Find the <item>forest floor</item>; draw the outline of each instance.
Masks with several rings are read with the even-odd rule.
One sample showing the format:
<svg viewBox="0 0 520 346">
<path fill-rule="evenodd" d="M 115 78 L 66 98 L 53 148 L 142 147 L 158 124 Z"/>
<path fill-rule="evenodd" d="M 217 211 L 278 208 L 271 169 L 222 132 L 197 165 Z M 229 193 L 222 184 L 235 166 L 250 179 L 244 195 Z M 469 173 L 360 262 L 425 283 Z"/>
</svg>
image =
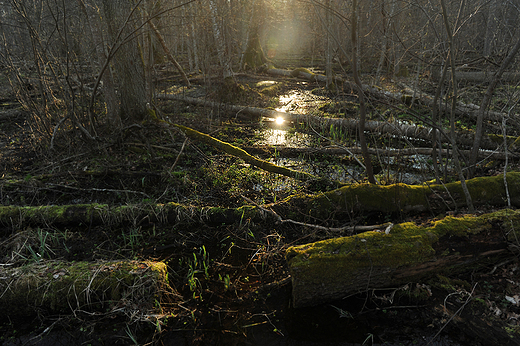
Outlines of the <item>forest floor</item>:
<svg viewBox="0 0 520 346">
<path fill-rule="evenodd" d="M 0 317 L 0 345 L 96 345 L 119 344 L 196 345 L 446 345 L 486 345 L 484 335 L 493 334 L 502 344 L 517 345 L 520 320 L 520 262 L 513 253 L 498 264 L 484 265 L 462 274 L 443 273 L 401 286 L 364 292 L 326 305 L 295 309 L 291 302 L 291 284 L 284 253 L 289 246 L 325 239 L 331 235 L 301 226 L 244 220 L 236 223 L 159 225 L 145 220 L 136 220 L 133 224 L 111 227 L 104 225 L 72 225 L 64 227 L 20 225 L 0 238 L 0 268 L 58 261 L 150 260 L 166 262 L 171 290 L 160 303 L 160 310 L 138 317 L 115 311 L 95 312 L 74 311 L 57 313 L 42 310 L 30 318 L 15 319 Z M 274 203 L 294 194 L 321 192 L 320 188 L 308 183 L 264 172 L 207 145 L 186 139 L 182 133 L 148 124 L 128 129 L 118 137 L 92 144 L 73 129 L 57 137 L 53 151 L 33 132 L 32 116 L 12 101 L 11 91 L 6 89 L 1 96 L 3 103 L 0 130 L 0 205 L 38 206 L 101 203 L 112 205 L 146 205 L 173 202 L 192 206 L 239 207 L 248 203 L 244 197 L 260 205 Z M 353 133 L 332 134 L 308 129 L 296 129 L 257 119 L 245 119 L 221 109 L 191 105 L 178 101 L 159 101 L 156 112 L 170 121 L 190 127 L 243 148 L 264 159 L 286 164 L 295 169 L 332 174 L 339 172 L 346 182 L 364 181 L 363 172 L 353 166 L 353 159 L 343 155 L 301 154 L 297 157 L 284 157 L 274 148 L 296 146 L 312 148 L 330 144 L 329 136 L 348 142 Z M 357 111 L 354 97 L 348 92 L 332 95 L 318 85 L 294 79 L 280 80 L 260 75 L 239 77 L 240 87 L 230 91 L 215 81 L 203 81 L 185 94 L 244 105 L 277 108 L 293 112 L 333 113 L 340 97 L 343 115 Z M 432 179 L 430 171 L 418 168 L 412 160 L 404 158 L 398 162 L 378 166 L 382 183 L 416 183 Z M 386 215 L 375 213 L 352 215 L 350 220 L 335 220 L 340 223 L 374 224 L 388 221 L 426 223 L 445 215 L 417 214 Z M 498 175 L 503 168 L 500 162 L 492 162 L 479 172 L 483 175 Z M 99 132 L 100 138 L 108 138 L 109 128 Z M 490 211 L 490 207 L 478 209 L 478 214 Z M 183 89 L 167 87 L 170 92 Z M 510 167 L 518 170 L 514 161 Z"/>
</svg>

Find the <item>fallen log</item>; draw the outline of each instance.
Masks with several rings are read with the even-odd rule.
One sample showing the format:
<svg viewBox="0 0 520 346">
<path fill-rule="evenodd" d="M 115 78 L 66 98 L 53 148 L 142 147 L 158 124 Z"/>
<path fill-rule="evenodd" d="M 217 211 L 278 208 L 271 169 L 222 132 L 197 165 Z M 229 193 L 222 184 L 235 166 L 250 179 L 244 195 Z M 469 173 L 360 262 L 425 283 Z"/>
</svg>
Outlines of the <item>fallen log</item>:
<svg viewBox="0 0 520 346">
<path fill-rule="evenodd" d="M 322 194 L 294 196 L 275 204 L 268 206 L 281 215 L 288 215 L 297 210 L 300 214 L 319 220 L 339 220 L 348 219 L 354 213 L 367 213 L 371 212 L 386 213 L 408 213 L 431 212 L 437 214 L 467 206 L 460 182 L 453 182 L 444 184 L 430 184 L 416 185 L 396 184 L 381 186 L 370 184 L 352 184 Z M 475 206 L 483 205 L 504 207 L 508 205 L 503 175 L 488 177 L 478 177 L 465 181 Z M 506 176 L 511 206 L 520 207 L 520 172 L 509 172 Z"/>
<path fill-rule="evenodd" d="M 309 114 L 297 114 L 277 111 L 259 108 L 224 104 L 207 100 L 195 98 L 185 97 L 181 95 L 169 94 L 158 94 L 156 98 L 183 101 L 192 104 L 211 107 L 223 107 L 237 114 L 248 114 L 259 118 L 263 117 L 276 119 L 281 116 L 285 121 L 300 124 L 309 124 L 316 128 L 323 128 L 328 129 L 332 127 L 354 130 L 358 129 L 358 119 L 350 118 L 335 118 L 314 116 Z M 398 122 L 365 121 L 365 131 L 381 134 L 387 134 L 398 137 L 404 137 L 432 142 L 434 132 L 432 128 Z M 481 145 L 481 149 L 494 150 L 503 142 L 500 138 L 498 144 L 496 137 L 491 135 L 483 138 Z M 474 137 L 473 133 L 469 132 L 457 134 L 456 140 L 459 145 L 470 147 L 473 145 Z M 451 143 L 446 137 L 440 137 L 441 143 Z"/>
<path fill-rule="evenodd" d="M 20 225 L 29 226 L 47 225 L 57 227 L 72 227 L 81 225 L 89 227 L 100 225 L 110 226 L 114 227 L 134 223 L 138 225 L 156 224 L 196 224 L 219 225 L 235 222 L 241 218 L 251 218 L 256 220 L 261 216 L 256 207 L 245 206 L 237 208 L 203 207 L 190 207 L 171 202 L 164 204 L 148 204 L 112 206 L 105 204 L 54 205 L 50 206 L 0 206 L 0 237 L 7 236 Z"/>
<path fill-rule="evenodd" d="M 464 71 L 456 70 L 456 74 L 457 80 L 462 82 L 481 83 L 491 82 L 495 75 L 497 71 Z M 520 81 L 520 72 L 504 72 L 501 76 L 500 80 L 503 82 L 516 82 Z M 439 81 L 440 73 L 433 73 L 432 76 L 435 81 Z M 451 70 L 447 72 L 451 75 Z"/>
<path fill-rule="evenodd" d="M 405 88 L 398 92 L 393 92 L 387 91 L 379 87 L 374 87 L 363 83 L 362 87 L 364 92 L 373 96 L 384 99 L 396 101 L 400 103 L 406 103 L 414 99 L 424 105 L 429 107 L 433 107 L 433 103 L 434 97 L 423 92 L 412 88 Z M 310 81 L 325 83 L 327 79 L 325 75 L 316 74 L 306 69 L 298 68 L 291 71 L 280 69 L 268 69 L 267 73 L 272 75 L 296 77 Z M 460 116 L 467 116 L 477 118 L 480 107 L 474 104 L 466 104 L 462 102 L 457 102 L 457 106 L 455 110 L 455 115 Z M 508 117 L 509 115 L 501 112 L 491 111 L 486 111 L 486 118 L 495 121 L 501 121 L 503 117 Z M 356 90 L 354 83 L 339 77 L 334 77 L 334 83 L 352 90 Z M 439 106 L 441 111 L 448 113 L 451 111 L 449 104 L 442 102 Z M 513 117 L 519 117 L 515 113 Z M 458 72 L 456 77 L 459 78 Z M 514 77 L 518 77 L 517 73 Z"/>
<path fill-rule="evenodd" d="M 160 262 L 144 261 L 78 262 L 48 261 L 39 261 L 22 267 L 0 266 L 0 308 L 2 312 L 1 319 L 15 319 L 44 314 L 68 314 L 72 312 L 121 312 L 136 316 L 143 315 L 153 312 L 157 302 L 161 302 L 161 295 L 171 290 L 169 288 L 166 263 Z"/>
<path fill-rule="evenodd" d="M 506 248 L 519 236 L 520 212 L 511 210 L 502 210 L 497 212 L 480 216 L 448 217 L 430 224 L 418 226 L 411 222 L 395 225 L 390 232 L 372 231 L 347 237 L 337 238 L 291 247 L 287 250 L 286 255 L 292 280 L 293 304 L 296 308 L 320 304 L 372 289 L 394 287 L 405 283 L 416 282 L 432 274 L 446 271 L 450 273 L 472 271 L 478 263 L 496 263 L 506 256 L 513 256 Z"/>
<path fill-rule="evenodd" d="M 254 154 L 270 153 L 270 155 L 276 154 L 283 157 L 296 157 L 303 154 L 345 155 L 350 154 L 361 154 L 361 148 L 357 147 L 344 147 L 333 145 L 319 148 L 305 147 L 289 147 L 281 145 L 264 145 L 260 146 L 253 146 L 244 148 L 248 152 Z M 372 155 L 384 157 L 397 157 L 419 155 L 431 156 L 434 150 L 430 148 L 424 148 L 419 148 L 389 149 L 372 148 L 368 148 L 368 152 Z M 506 156 L 503 152 L 484 150 L 479 152 L 479 158 L 484 159 L 505 160 Z M 450 151 L 446 149 L 438 150 L 443 156 L 450 155 Z M 470 150 L 459 150 L 464 155 L 469 156 Z M 509 153 L 509 158 L 515 154 Z"/>
<path fill-rule="evenodd" d="M 209 145 L 241 159 L 247 163 L 269 172 L 279 174 L 299 180 L 305 181 L 312 180 L 327 180 L 324 178 L 318 177 L 306 172 L 298 171 L 271 163 L 267 161 L 259 159 L 249 154 L 244 150 L 240 148 L 212 137 L 208 135 L 187 127 L 181 125 L 163 122 L 162 121 L 163 126 L 171 126 L 180 129 L 187 137 Z"/>
<path fill-rule="evenodd" d="M 246 219 L 256 222 L 268 221 L 277 222 L 277 218 L 265 213 L 263 209 L 255 205 L 246 205 L 235 208 L 209 207 L 192 207 L 171 202 L 164 204 L 150 204 L 111 206 L 107 204 L 92 204 L 37 206 L 0 206 L 0 237 L 8 236 L 15 230 L 24 226 L 71 227 L 82 225 L 88 227 L 102 225 L 115 227 L 128 224 L 145 226 L 153 224 L 186 225 L 204 224 L 210 226 L 236 223 Z M 369 184 L 351 184 L 328 192 L 311 195 L 294 195 L 280 202 L 264 206 L 283 218 L 310 224 L 322 224 L 320 220 L 332 220 L 343 224 L 345 220 L 350 220 L 353 213 L 362 213 L 375 212 L 388 214 L 405 212 L 412 213 L 429 211 L 437 214 L 465 206 L 465 199 L 459 181 L 442 185 L 428 184 L 418 185 L 395 184 L 384 186 Z M 498 175 L 491 177 L 481 177 L 468 180 L 467 185 L 475 205 L 508 206 L 503 176 Z M 520 208 L 520 172 L 509 172 L 507 177 L 511 206 Z"/>
</svg>

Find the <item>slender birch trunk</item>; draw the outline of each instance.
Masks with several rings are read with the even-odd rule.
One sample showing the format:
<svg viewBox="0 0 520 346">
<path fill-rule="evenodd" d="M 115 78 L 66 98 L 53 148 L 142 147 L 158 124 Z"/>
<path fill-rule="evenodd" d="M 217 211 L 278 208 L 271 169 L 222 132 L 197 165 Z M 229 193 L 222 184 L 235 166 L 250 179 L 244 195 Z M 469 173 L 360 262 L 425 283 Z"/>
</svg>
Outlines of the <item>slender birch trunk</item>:
<svg viewBox="0 0 520 346">
<path fill-rule="evenodd" d="M 217 50 L 218 59 L 223 72 L 223 78 L 233 77 L 233 70 L 232 72 L 230 61 L 226 53 L 226 47 L 223 36 L 221 28 L 219 24 L 219 18 L 217 6 L 214 0 L 208 0 L 209 7 L 212 24 L 213 33 Z"/>
<path fill-rule="evenodd" d="M 357 22 L 358 20 L 357 15 L 358 7 L 357 0 L 353 0 L 352 7 L 351 32 L 351 37 L 353 53 L 352 59 L 353 77 L 358 89 L 360 108 L 359 114 L 360 118 L 359 123 L 359 132 L 360 144 L 362 151 L 368 180 L 371 184 L 375 184 L 376 182 L 373 172 L 372 164 L 366 141 L 365 133 L 366 107 L 364 94 L 361 82 L 358 73 L 358 43 Z"/>
<path fill-rule="evenodd" d="M 470 214 L 474 212 L 474 208 L 471 195 L 467 187 L 466 182 L 459 159 L 459 155 L 457 143 L 455 135 L 455 123 L 454 118 L 457 99 L 457 86 L 455 69 L 456 65 L 455 60 L 454 34 L 449 25 L 447 12 L 444 0 L 440 0 L 444 22 L 449 42 L 450 60 L 452 72 L 452 85 L 453 89 L 452 100 L 452 105 L 450 117 L 450 135 L 453 152 L 453 160 L 460 179 L 462 189 L 464 193 Z M 462 0 L 460 7 L 458 16 L 454 27 L 457 28 L 461 13 L 466 0 Z"/>
</svg>

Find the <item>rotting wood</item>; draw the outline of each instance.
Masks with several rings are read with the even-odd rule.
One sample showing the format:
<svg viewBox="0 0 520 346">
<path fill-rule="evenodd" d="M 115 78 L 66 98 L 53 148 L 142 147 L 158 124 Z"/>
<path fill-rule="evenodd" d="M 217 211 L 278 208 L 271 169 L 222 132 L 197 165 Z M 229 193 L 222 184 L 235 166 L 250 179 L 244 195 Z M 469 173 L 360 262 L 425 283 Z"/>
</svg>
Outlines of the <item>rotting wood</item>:
<svg viewBox="0 0 520 346">
<path fill-rule="evenodd" d="M 44 314 L 68 314 L 74 311 L 112 313 L 125 313 L 139 318 L 153 312 L 157 302 L 161 302 L 163 294 L 173 293 L 168 283 L 167 268 L 163 262 L 139 261 L 78 262 L 48 261 L 39 261 L 19 267 L 8 267 L 0 266 L 0 309 L 3 313 L 1 318 L 15 319 Z"/>
<path fill-rule="evenodd" d="M 448 217 L 424 226 L 418 226 L 411 222 L 395 225 L 390 233 L 372 231 L 347 237 L 337 238 L 292 247 L 288 249 L 286 255 L 292 280 L 293 303 L 294 307 L 313 306 L 376 288 L 386 288 L 420 280 L 426 276 L 447 270 L 452 274 L 458 271 L 471 271 L 478 262 L 497 263 L 506 256 L 514 256 L 507 249 L 509 243 L 514 241 L 520 226 L 520 212 L 507 209 L 479 216 L 468 215 L 460 218 Z"/>
</svg>

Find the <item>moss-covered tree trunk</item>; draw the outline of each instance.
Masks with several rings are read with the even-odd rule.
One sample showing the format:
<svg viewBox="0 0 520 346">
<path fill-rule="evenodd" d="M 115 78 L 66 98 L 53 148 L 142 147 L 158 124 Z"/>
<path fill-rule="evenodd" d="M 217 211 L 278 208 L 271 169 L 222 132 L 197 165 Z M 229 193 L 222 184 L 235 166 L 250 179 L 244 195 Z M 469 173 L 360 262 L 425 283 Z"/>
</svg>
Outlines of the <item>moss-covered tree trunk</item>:
<svg viewBox="0 0 520 346">
<path fill-rule="evenodd" d="M 430 184 L 416 185 L 396 184 L 381 186 L 365 184 L 356 184 L 344 186 L 338 189 L 321 194 L 302 196 L 294 196 L 271 207 L 280 215 L 297 210 L 300 215 L 306 215 L 310 218 L 325 220 L 333 219 L 338 220 L 349 219 L 354 214 L 374 212 L 383 213 L 413 213 L 430 212 L 436 214 L 448 211 L 455 211 L 467 205 L 460 182 L 453 182 L 442 185 Z M 466 181 L 468 189 L 472 196 L 474 205 L 494 206 L 507 207 L 507 197 L 503 174 L 491 177 L 478 177 Z M 520 208 L 520 172 L 510 172 L 506 176 L 512 206 Z"/>
<path fill-rule="evenodd" d="M 41 206 L 0 206 L 0 236 L 6 236 L 18 227 L 33 226 L 77 227 L 81 225 L 88 228 L 96 225 L 115 226 L 132 224 L 136 222 L 140 225 L 163 224 L 191 224 L 202 223 L 210 225 L 219 225 L 237 222 L 241 217 L 257 219 L 261 216 L 256 207 L 246 206 L 234 209 L 230 208 L 192 207 L 172 203 L 152 205 L 128 205 L 114 206 L 94 203 L 92 204 Z"/>
<path fill-rule="evenodd" d="M 53 314 L 68 314 L 75 311 L 100 312 L 107 313 L 115 310 L 129 314 L 136 313 L 152 313 L 161 301 L 161 294 L 169 292 L 166 265 L 162 262 L 140 261 L 118 261 L 91 263 L 84 262 L 39 261 L 19 267 L 0 266 L 0 310 L 2 314 L 0 320 L 6 318 L 10 320 L 38 315 Z"/>
<path fill-rule="evenodd" d="M 507 256 L 514 256 L 506 249 L 511 242 L 517 242 L 520 228 L 520 213 L 512 210 L 504 210 L 476 217 L 470 216 L 458 218 L 450 217 L 434 222 L 430 225 L 418 226 L 411 222 L 395 225 L 388 233 L 384 230 L 368 232 L 347 237 L 331 239 L 292 247 L 287 250 L 287 259 L 292 279 L 293 303 L 295 307 L 311 306 L 338 299 L 357 293 L 377 288 L 388 288 L 419 280 L 430 274 L 447 271 L 451 274 L 457 271 L 470 272 L 480 263 L 495 263 Z"/>
<path fill-rule="evenodd" d="M 255 68 L 261 66 L 267 62 L 267 59 L 261 46 L 259 35 L 258 28 L 254 28 L 250 35 L 244 56 L 243 60 L 242 69 Z"/>
<path fill-rule="evenodd" d="M 429 211 L 435 214 L 464 207 L 465 201 L 459 181 L 443 185 L 416 185 L 396 184 L 385 186 L 369 184 L 357 184 L 345 186 L 328 192 L 311 195 L 296 195 L 269 206 L 280 218 L 322 225 L 322 220 L 330 220 L 334 223 L 345 224 L 351 220 L 353 214 L 375 212 L 388 214 L 405 212 L 412 213 Z M 31 226 L 64 226 L 71 227 L 81 225 L 88 227 L 101 224 L 110 226 L 134 224 L 136 220 L 141 220 L 140 225 L 153 224 L 202 223 L 210 225 L 232 224 L 248 218 L 255 222 L 270 220 L 275 223 L 279 218 L 270 216 L 257 206 L 246 205 L 236 208 L 202 207 L 190 207 L 175 203 L 113 206 L 93 203 L 94 204 L 53 206 L 0 206 L 0 236 L 8 235 L 18 227 Z M 507 199 L 503 175 L 491 177 L 475 178 L 467 181 L 468 188 L 474 198 L 474 205 L 507 206 Z M 520 207 L 520 172 L 511 172 L 506 175 L 512 207 Z M 328 225 L 336 228 L 336 224 Z"/>
</svg>

